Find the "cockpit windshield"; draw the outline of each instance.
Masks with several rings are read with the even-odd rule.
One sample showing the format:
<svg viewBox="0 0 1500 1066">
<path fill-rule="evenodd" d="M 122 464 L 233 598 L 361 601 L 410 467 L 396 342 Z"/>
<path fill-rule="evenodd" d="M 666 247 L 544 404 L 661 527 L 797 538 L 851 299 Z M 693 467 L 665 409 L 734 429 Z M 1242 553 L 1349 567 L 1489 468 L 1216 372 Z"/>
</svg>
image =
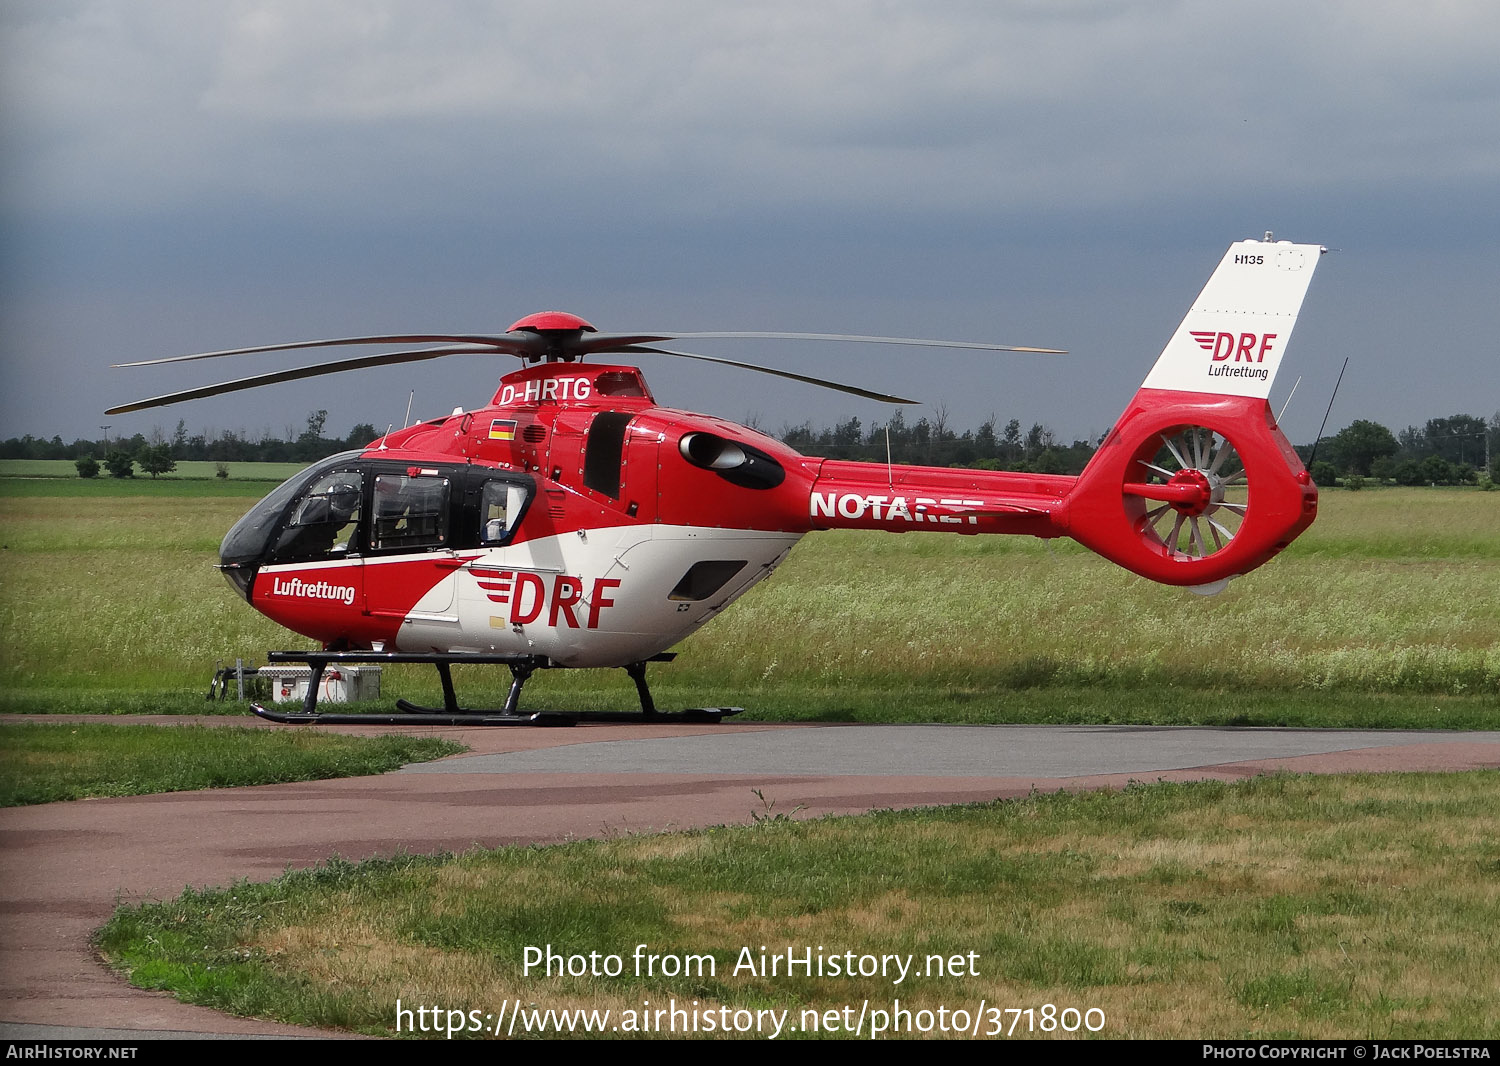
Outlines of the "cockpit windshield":
<svg viewBox="0 0 1500 1066">
<path fill-rule="evenodd" d="M 276 544 L 274 555 L 277 561 L 334 556 L 347 554 L 358 528 L 363 500 L 364 476 L 359 470 L 344 470 L 325 475 L 317 479 L 297 502 Z"/>
<path fill-rule="evenodd" d="M 327 469 L 357 459 L 359 452 L 348 452 L 333 457 L 307 469 L 285 482 L 260 501 L 233 526 L 221 543 L 220 552 L 221 564 L 228 565 L 264 562 L 271 536 L 283 518 L 288 505 Z"/>
<path fill-rule="evenodd" d="M 249 598 L 255 571 L 262 565 L 356 559 L 363 556 L 504 545 L 512 539 L 535 490 L 534 480 L 524 473 L 458 465 L 411 467 L 399 461 L 366 457 L 356 451 L 333 456 L 296 475 L 256 504 L 226 535 L 220 547 L 220 568 L 243 597 Z"/>
</svg>

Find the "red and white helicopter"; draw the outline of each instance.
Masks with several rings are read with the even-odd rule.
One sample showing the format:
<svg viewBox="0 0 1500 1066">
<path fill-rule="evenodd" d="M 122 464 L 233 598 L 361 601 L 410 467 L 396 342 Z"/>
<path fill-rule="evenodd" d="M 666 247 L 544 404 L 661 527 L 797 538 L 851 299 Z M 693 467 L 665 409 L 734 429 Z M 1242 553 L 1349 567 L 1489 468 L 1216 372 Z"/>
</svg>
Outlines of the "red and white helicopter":
<svg viewBox="0 0 1500 1066">
<path fill-rule="evenodd" d="M 662 341 L 724 337 L 841 339 L 1029 351 L 1001 345 L 768 333 L 602 334 L 576 315 L 549 311 L 523 318 L 502 335 L 425 334 L 301 342 L 184 356 L 151 363 L 352 344 L 441 344 L 272 373 L 147 399 L 109 410 L 115 414 L 316 375 L 457 354 L 499 353 L 521 358 L 524 368 L 504 376 L 489 404 L 406 428 L 306 469 L 264 498 L 229 531 L 220 548 L 221 570 L 254 609 L 325 646 L 322 652 L 272 652 L 272 660 L 307 662 L 314 672 L 301 714 L 256 711 L 282 721 L 343 720 L 315 712 L 319 677 L 331 663 L 421 661 L 437 665 L 445 691 L 442 711 L 402 705 L 405 713 L 356 721 L 561 722 L 575 720 L 517 713 L 521 686 L 538 667 L 622 667 L 636 680 L 644 715 L 656 715 L 644 668 L 768 576 L 806 532 L 833 528 L 1071 537 L 1123 567 L 1158 582 L 1209 592 L 1268 561 L 1311 524 L 1316 514 L 1316 487 L 1276 423 L 1267 399 L 1323 247 L 1271 239 L 1233 243 L 1134 397 L 1080 477 L 838 461 L 804 456 L 774 438 L 716 417 L 659 407 L 635 366 L 583 362 L 586 355 L 660 353 L 745 367 L 893 402 L 913 402 L 801 375 L 658 347 Z M 465 711 L 455 697 L 448 666 L 467 662 L 507 663 L 514 675 L 510 695 L 499 712 Z"/>
</svg>

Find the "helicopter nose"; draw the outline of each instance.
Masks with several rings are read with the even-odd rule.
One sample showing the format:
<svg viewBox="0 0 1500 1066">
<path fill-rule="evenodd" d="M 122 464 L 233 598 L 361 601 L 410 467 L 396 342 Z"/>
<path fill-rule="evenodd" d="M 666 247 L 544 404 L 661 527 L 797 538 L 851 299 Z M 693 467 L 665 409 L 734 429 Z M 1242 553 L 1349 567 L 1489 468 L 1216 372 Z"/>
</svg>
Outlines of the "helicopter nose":
<svg viewBox="0 0 1500 1066">
<path fill-rule="evenodd" d="M 217 567 L 231 586 L 247 603 L 251 601 L 251 587 L 255 573 L 255 568 L 236 563 L 226 564 L 222 562 Z"/>
</svg>

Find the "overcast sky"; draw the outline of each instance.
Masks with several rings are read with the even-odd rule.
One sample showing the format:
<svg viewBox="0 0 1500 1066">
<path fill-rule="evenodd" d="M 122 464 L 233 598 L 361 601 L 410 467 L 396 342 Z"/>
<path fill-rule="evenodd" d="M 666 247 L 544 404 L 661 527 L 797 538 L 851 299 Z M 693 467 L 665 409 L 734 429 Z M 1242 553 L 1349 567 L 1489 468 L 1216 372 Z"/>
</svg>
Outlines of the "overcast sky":
<svg viewBox="0 0 1500 1066">
<path fill-rule="evenodd" d="M 682 2 L 223 0 L 0 0 L 0 436 L 150 433 L 151 427 L 284 432 L 322 408 L 339 435 L 357 421 L 400 424 L 412 389 L 419 418 L 484 404 L 515 361 L 474 356 L 318 379 L 107 419 L 111 404 L 325 358 L 284 353 L 147 370 L 108 370 L 112 362 L 316 337 L 415 331 L 501 332 L 525 313 L 557 306 L 610 330 L 775 330 L 873 333 L 1068 347 L 1057 357 L 740 341 L 696 349 L 920 397 L 962 429 L 991 416 L 1045 422 L 1066 439 L 1103 432 L 1123 406 L 1230 241 L 1263 234 L 1327 245 L 1272 402 L 1303 380 L 1284 422 L 1294 441 L 1313 437 L 1343 359 L 1351 361 L 1329 428 L 1367 417 L 1397 429 L 1436 416 L 1500 411 L 1500 5 L 1491 1 L 1005 0 Z M 887 406 L 757 375 L 641 356 L 659 402 L 781 426 L 886 419 Z"/>
</svg>

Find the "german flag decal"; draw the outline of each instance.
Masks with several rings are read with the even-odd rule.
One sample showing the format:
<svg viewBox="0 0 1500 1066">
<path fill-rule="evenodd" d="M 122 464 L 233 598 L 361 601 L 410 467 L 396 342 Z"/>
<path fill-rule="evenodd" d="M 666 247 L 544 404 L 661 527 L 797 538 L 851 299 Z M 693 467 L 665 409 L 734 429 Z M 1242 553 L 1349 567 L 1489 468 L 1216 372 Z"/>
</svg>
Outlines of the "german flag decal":
<svg viewBox="0 0 1500 1066">
<path fill-rule="evenodd" d="M 515 436 L 516 424 L 515 420 L 494 419 L 491 423 L 488 438 L 492 440 L 513 440 Z"/>
</svg>

